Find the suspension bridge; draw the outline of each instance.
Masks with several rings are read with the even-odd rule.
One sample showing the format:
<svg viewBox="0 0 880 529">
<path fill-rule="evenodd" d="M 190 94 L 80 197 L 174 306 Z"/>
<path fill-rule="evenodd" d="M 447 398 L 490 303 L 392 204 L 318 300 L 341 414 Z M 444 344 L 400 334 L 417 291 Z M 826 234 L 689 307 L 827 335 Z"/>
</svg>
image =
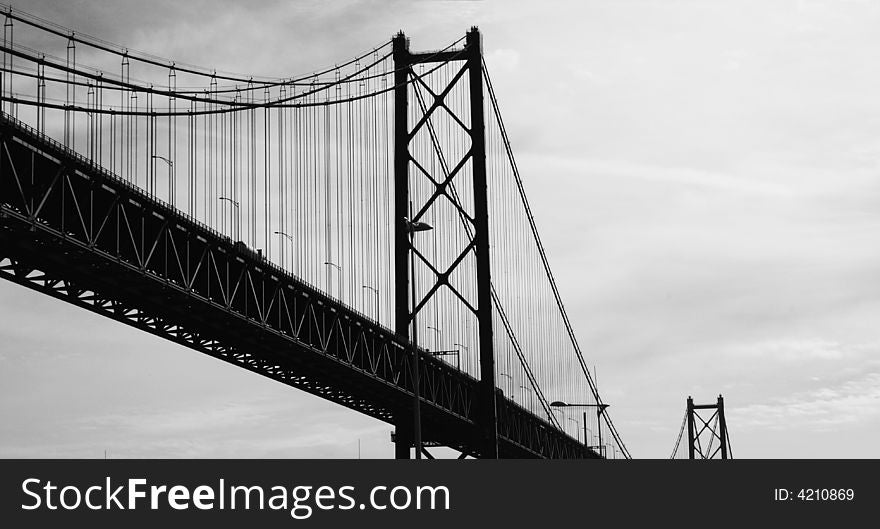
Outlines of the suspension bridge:
<svg viewBox="0 0 880 529">
<path fill-rule="evenodd" d="M 481 36 L 476 27 L 441 50 L 415 52 L 403 33 L 342 63 L 301 76 L 272 78 L 235 74 L 172 61 L 124 48 L 4 5 L 0 118 L 0 276 L 9 280 L 392 424 L 396 458 L 431 457 L 431 446 L 448 446 L 468 458 L 630 458 L 577 342 L 539 236 L 482 53 Z"/>
</svg>

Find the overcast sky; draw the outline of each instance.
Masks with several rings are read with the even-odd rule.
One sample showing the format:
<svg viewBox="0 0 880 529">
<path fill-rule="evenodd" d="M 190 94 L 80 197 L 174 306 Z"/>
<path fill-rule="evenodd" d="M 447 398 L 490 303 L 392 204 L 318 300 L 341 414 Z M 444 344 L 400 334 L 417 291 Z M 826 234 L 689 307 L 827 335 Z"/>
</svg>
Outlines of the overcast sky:
<svg viewBox="0 0 880 529">
<path fill-rule="evenodd" d="M 84 33 L 152 54 L 216 69 L 260 75 L 289 76 L 343 61 L 405 30 L 414 50 L 442 48 L 475 24 L 482 30 L 486 60 L 549 257 L 588 363 L 597 367 L 600 390 L 633 456 L 666 458 L 673 447 L 688 395 L 708 404 L 723 392 L 734 457 L 878 457 L 880 442 L 880 95 L 880 3 L 868 1 L 708 0 L 527 2 L 489 1 L 334 2 L 320 1 L 239 2 L 219 1 L 81 1 L 27 0 L 14 6 Z M 112 457 L 357 457 L 359 438 L 363 457 L 393 457 L 388 425 L 3 280 L 0 289 L 0 457 L 102 457 L 106 449 Z"/>
</svg>

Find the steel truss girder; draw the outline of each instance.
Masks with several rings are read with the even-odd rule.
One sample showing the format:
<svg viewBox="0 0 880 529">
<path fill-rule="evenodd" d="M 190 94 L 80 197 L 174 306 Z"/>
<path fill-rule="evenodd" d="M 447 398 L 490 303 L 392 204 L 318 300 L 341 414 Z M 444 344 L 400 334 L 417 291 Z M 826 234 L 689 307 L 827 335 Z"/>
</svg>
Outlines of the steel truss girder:
<svg viewBox="0 0 880 529">
<path fill-rule="evenodd" d="M 237 249 L 233 241 L 200 224 L 4 115 L 0 117 L 0 276 L 14 282 L 340 404 L 386 422 L 393 422 L 393 415 L 412 401 L 412 346 L 394 334 L 247 251 Z M 421 401 L 427 438 L 475 456 L 482 454 L 473 422 L 478 381 L 423 352 L 420 356 Z M 544 421 L 506 402 L 511 411 L 499 416 L 505 457 L 588 457 L 581 444 L 555 432 Z"/>
</svg>

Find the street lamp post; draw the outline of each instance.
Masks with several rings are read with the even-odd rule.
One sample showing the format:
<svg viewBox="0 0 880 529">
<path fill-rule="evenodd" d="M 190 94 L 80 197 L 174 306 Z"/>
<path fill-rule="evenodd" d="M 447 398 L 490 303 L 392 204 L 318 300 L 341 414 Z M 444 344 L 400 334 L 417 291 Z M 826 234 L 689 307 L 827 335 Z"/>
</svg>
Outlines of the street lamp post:
<svg viewBox="0 0 880 529">
<path fill-rule="evenodd" d="M 413 384 L 414 394 L 414 431 L 415 459 L 422 459 L 421 421 L 420 412 L 420 376 L 419 353 L 417 341 L 417 327 L 415 310 L 416 302 L 416 296 L 414 261 L 414 236 L 416 232 L 432 230 L 434 228 L 427 223 L 410 221 L 406 216 L 402 220 L 405 224 L 409 237 L 410 274 L 412 309 L 411 315 L 412 335 L 412 342 L 414 349 L 414 358 L 413 362 L 414 370 Z M 413 206 L 410 202 L 410 211 Z"/>
<path fill-rule="evenodd" d="M 290 241 L 291 245 L 291 264 L 293 260 L 293 248 L 294 238 L 290 235 L 285 232 L 281 231 L 273 231 L 274 234 L 279 235 L 285 238 Z M 282 249 L 282 262 L 281 264 L 283 268 L 285 265 L 285 261 L 284 257 L 285 253 Z"/>
<path fill-rule="evenodd" d="M 604 448 L 602 443 L 601 424 L 601 417 L 605 411 L 610 405 L 602 403 L 576 404 L 567 403 L 560 401 L 555 401 L 550 403 L 550 406 L 555 408 L 574 407 L 593 407 L 597 408 L 598 443 L 599 452 L 604 458 Z M 584 442 L 586 446 L 586 434 L 587 414 L 585 410 L 583 415 L 584 421 L 585 440 Z"/>
<path fill-rule="evenodd" d="M 534 396 L 534 392 L 532 388 L 529 386 L 523 385 L 519 385 L 520 389 L 523 389 L 522 393 L 523 407 L 527 407 L 524 405 L 526 404 L 525 399 L 525 391 L 528 391 L 530 395 L 529 404 L 531 405 Z"/>
<path fill-rule="evenodd" d="M 362 289 L 367 289 L 375 293 L 376 301 L 376 322 L 379 323 L 380 303 L 380 295 L 378 289 L 367 285 L 362 285 Z"/>
<path fill-rule="evenodd" d="M 465 349 L 468 353 L 469 355 L 469 347 L 463 344 L 458 343 L 454 343 L 453 346 L 457 346 Z M 457 368 L 460 372 L 461 370 L 461 355 L 460 352 L 457 358 Z"/>
<path fill-rule="evenodd" d="M 217 198 L 221 201 L 226 201 L 230 203 L 236 210 L 240 210 L 240 203 L 234 199 L 223 196 Z M 237 223 L 238 215 L 236 215 L 236 219 L 234 220 L 233 225 L 234 229 L 233 230 L 235 238 L 237 239 L 239 238 L 238 221 Z"/>
<path fill-rule="evenodd" d="M 332 262 L 326 261 L 322 264 L 334 268 L 338 271 L 339 277 L 339 293 L 340 299 L 342 296 L 342 268 L 338 265 Z M 330 290 L 331 282 L 331 276 L 329 268 L 327 274 L 327 280 L 328 290 Z M 330 292 L 332 295 L 332 290 Z"/>
<path fill-rule="evenodd" d="M 160 155 L 151 155 L 151 158 L 156 159 L 162 160 L 168 165 L 169 169 L 169 202 L 173 207 L 174 203 L 172 189 L 173 182 L 174 178 L 174 172 L 173 161 L 168 158 Z M 154 189 L 153 191 L 155 194 L 155 184 L 153 185 Z"/>
<path fill-rule="evenodd" d="M 435 331 L 436 332 L 438 336 L 438 340 L 436 350 L 440 352 L 443 348 L 442 343 L 442 331 L 439 329 L 435 327 L 431 326 L 426 326 L 427 329 Z"/>
<path fill-rule="evenodd" d="M 579 434 L 578 424 L 577 420 L 571 417 L 568 417 L 567 420 L 574 423 L 575 425 L 575 431 L 578 432 L 578 436 Z M 585 443 L 586 445 L 586 441 L 584 441 Z"/>
<path fill-rule="evenodd" d="M 503 373 L 499 373 L 499 377 L 506 377 L 509 381 L 507 386 L 509 390 L 510 395 L 510 399 L 511 397 L 515 402 L 515 393 L 513 390 L 513 378 L 510 374 L 502 372 Z"/>
</svg>

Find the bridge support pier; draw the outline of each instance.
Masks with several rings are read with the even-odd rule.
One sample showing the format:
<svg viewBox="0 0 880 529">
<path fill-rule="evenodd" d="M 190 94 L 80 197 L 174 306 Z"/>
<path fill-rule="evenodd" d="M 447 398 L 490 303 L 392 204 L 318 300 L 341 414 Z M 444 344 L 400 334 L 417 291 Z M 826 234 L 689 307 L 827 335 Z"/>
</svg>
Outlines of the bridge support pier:
<svg viewBox="0 0 880 529">
<path fill-rule="evenodd" d="M 411 449 L 413 445 L 413 433 L 412 414 L 408 411 L 401 411 L 395 414 L 395 431 L 393 437 L 393 441 L 395 445 L 395 459 L 410 459 L 412 456 Z"/>
</svg>

